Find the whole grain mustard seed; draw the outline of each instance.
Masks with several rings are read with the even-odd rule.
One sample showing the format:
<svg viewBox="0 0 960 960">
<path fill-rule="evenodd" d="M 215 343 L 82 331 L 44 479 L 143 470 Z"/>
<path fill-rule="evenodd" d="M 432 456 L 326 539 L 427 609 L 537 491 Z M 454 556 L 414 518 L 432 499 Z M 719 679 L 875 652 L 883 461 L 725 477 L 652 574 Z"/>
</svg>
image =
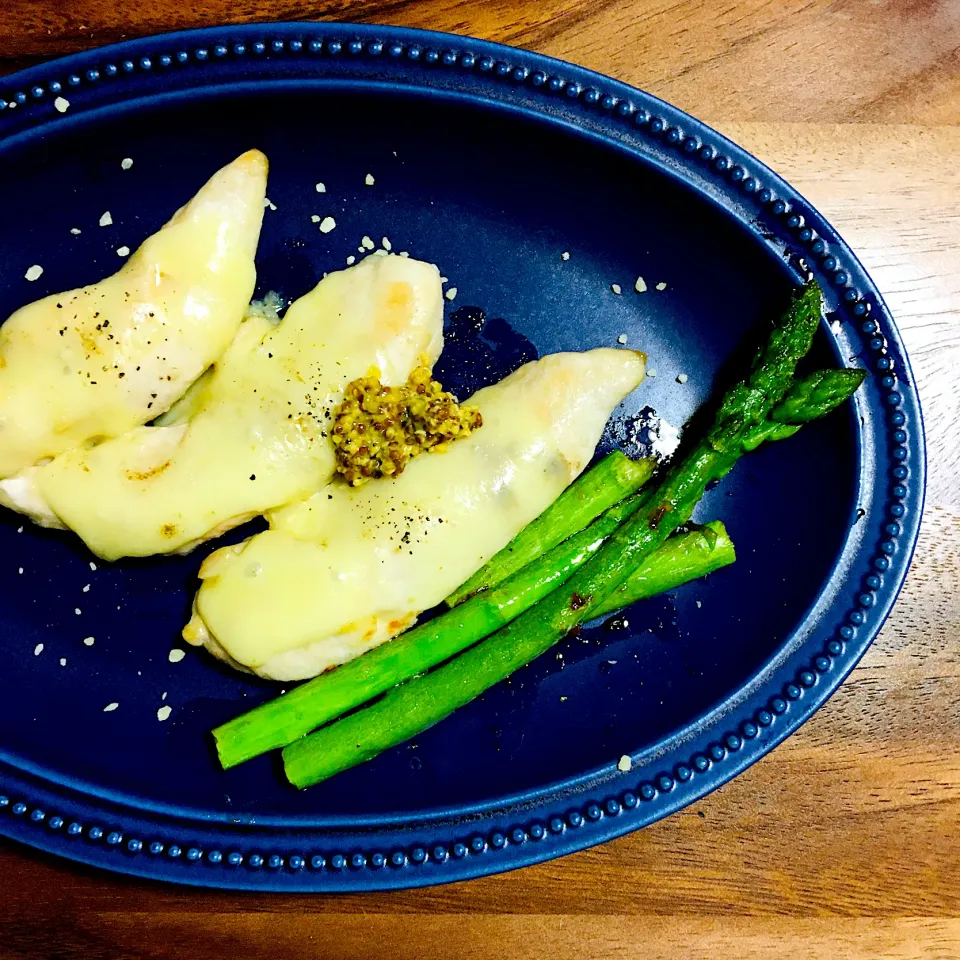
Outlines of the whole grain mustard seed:
<svg viewBox="0 0 960 960">
<path fill-rule="evenodd" d="M 352 486 L 358 486 L 372 479 L 399 476 L 413 457 L 425 452 L 442 452 L 451 441 L 467 436 L 482 425 L 482 417 L 476 409 L 461 405 L 434 380 L 428 367 L 419 365 L 411 374 L 406 384 L 399 386 L 383 386 L 376 375 L 353 380 L 346 388 L 344 401 L 334 410 L 334 425 L 331 435 L 336 457 L 336 474 Z"/>
</svg>

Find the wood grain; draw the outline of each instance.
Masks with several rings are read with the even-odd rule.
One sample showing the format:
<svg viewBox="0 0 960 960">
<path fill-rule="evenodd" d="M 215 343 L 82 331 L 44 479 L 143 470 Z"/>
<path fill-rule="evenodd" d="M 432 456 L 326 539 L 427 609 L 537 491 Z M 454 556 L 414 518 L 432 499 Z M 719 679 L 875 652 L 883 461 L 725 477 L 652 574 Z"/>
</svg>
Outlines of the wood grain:
<svg viewBox="0 0 960 960">
<path fill-rule="evenodd" d="M 233 895 L 185 890 L 100 874 L 6 845 L 0 846 L 0 958 L 337 958 L 440 958 L 525 960 L 542 957 L 743 960 L 784 956 L 846 960 L 960 958 L 960 394 L 955 385 L 960 346 L 960 4 L 953 2 L 821 2 L 734 0 L 724 3 L 543 0 L 535 5 L 504 0 L 477 5 L 449 0 L 305 2 L 155 0 L 150 7 L 91 0 L 6 0 L 0 39 L 0 61 L 9 65 L 156 30 L 253 19 L 333 17 L 403 23 L 505 40 L 574 60 L 640 85 L 711 122 L 784 175 L 839 228 L 877 281 L 907 340 L 927 424 L 930 474 L 928 504 L 914 565 L 894 614 L 861 664 L 827 706 L 774 754 L 696 806 L 642 832 L 552 863 L 465 884 L 392 894 L 337 897 Z"/>
</svg>

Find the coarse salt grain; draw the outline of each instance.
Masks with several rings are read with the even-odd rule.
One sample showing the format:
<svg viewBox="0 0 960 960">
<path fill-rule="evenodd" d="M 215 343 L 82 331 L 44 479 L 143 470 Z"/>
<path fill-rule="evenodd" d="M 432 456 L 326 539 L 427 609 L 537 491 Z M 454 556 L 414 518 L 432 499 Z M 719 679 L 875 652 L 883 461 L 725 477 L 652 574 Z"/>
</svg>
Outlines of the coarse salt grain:
<svg viewBox="0 0 960 960">
<path fill-rule="evenodd" d="M 558 698 L 560 702 L 564 702 L 569 698 L 566 696 L 562 696 Z"/>
<path fill-rule="evenodd" d="M 353 265 L 356 261 L 355 255 L 349 255 L 346 259 L 346 263 L 349 267 L 349 265 Z"/>
<path fill-rule="evenodd" d="M 117 256 L 125 257 L 130 254 L 130 248 L 126 244 L 116 249 Z"/>
<path fill-rule="evenodd" d="M 22 574 L 21 575 L 24 573 L 24 569 L 23 567 L 19 567 L 18 570 L 18 574 Z"/>
<path fill-rule="evenodd" d="M 73 235 L 78 235 L 82 232 L 80 228 L 73 227 L 72 229 L 71 227 L 69 232 Z"/>
<path fill-rule="evenodd" d="M 167 696 L 167 692 L 163 692 L 161 698 L 162 701 L 165 701 Z"/>
<path fill-rule="evenodd" d="M 831 331 L 834 333 L 839 333 L 841 329 L 841 324 L 839 320 L 833 320 L 830 324 Z"/>
<path fill-rule="evenodd" d="M 379 249 L 374 251 L 373 256 L 388 256 L 388 252 L 384 249 Z"/>
<path fill-rule="evenodd" d="M 401 251 L 398 256 L 405 258 L 409 257 L 409 252 L 405 251 Z"/>
<path fill-rule="evenodd" d="M 17 533 L 22 535 L 24 528 L 25 527 L 21 526 L 17 528 Z"/>
<path fill-rule="evenodd" d="M 321 221 L 321 217 L 319 215 L 313 214 L 315 215 L 311 215 L 311 222 L 316 223 L 317 223 Z"/>
<path fill-rule="evenodd" d="M 561 259 L 564 261 L 568 261 L 570 258 L 570 253 L 567 251 L 563 251 L 561 254 Z"/>
<path fill-rule="evenodd" d="M 132 168 L 133 164 L 133 159 L 128 157 L 121 160 L 121 170 L 128 170 Z"/>
<path fill-rule="evenodd" d="M 696 600 L 696 605 L 698 609 L 702 608 L 702 603 L 700 600 Z"/>
<path fill-rule="evenodd" d="M 619 295 L 622 293 L 622 289 L 619 284 L 613 283 L 615 284 L 611 284 L 611 289 L 614 294 Z"/>
<path fill-rule="evenodd" d="M 97 569 L 96 563 L 92 561 L 90 562 L 89 563 L 89 567 L 91 571 L 96 571 Z"/>
<path fill-rule="evenodd" d="M 315 186 L 316 192 L 321 193 L 326 193 L 326 188 L 324 182 L 318 182 Z"/>
<path fill-rule="evenodd" d="M 373 241 L 370 237 L 365 235 L 361 240 L 361 246 L 365 249 L 370 250 L 374 250 L 375 245 Z"/>
<path fill-rule="evenodd" d="M 648 288 L 646 282 L 642 276 L 638 276 L 635 282 L 634 288 L 637 293 L 642 293 L 646 292 Z"/>
<path fill-rule="evenodd" d="M 617 337 L 617 342 L 622 345 L 627 343 L 627 336 L 624 332 Z"/>
<path fill-rule="evenodd" d="M 628 772 L 632 767 L 632 761 L 629 755 L 622 755 L 617 764 L 617 769 L 622 772 Z"/>
<path fill-rule="evenodd" d="M 657 283 L 655 289 L 658 291 L 664 291 L 667 287 L 666 281 Z"/>
<path fill-rule="evenodd" d="M 657 372 L 656 368 L 648 368 L 646 371 L 646 377 L 657 377 Z"/>
<path fill-rule="evenodd" d="M 157 710 L 157 719 L 162 722 L 168 719 L 172 712 L 172 708 L 168 705 L 164 705 Z"/>
<path fill-rule="evenodd" d="M 60 113 L 64 113 L 70 108 L 70 102 L 65 98 L 59 95 L 54 101 L 54 108 Z"/>
<path fill-rule="evenodd" d="M 388 251 L 392 250 L 392 246 L 391 243 L 387 237 L 383 237 L 381 242 L 381 246 Z"/>
<path fill-rule="evenodd" d="M 88 593 L 90 590 L 90 584 L 86 584 L 82 589 L 83 594 L 84 593 Z"/>
<path fill-rule="evenodd" d="M 265 197 L 263 203 L 264 207 L 269 209 L 272 211 L 276 211 L 277 207 L 269 198 Z"/>
<path fill-rule="evenodd" d="M 103 712 L 113 712 L 118 708 L 119 704 L 118 702 L 113 702 L 108 704 L 103 708 Z"/>
<path fill-rule="evenodd" d="M 112 225 L 113 221 L 112 215 L 109 210 L 103 213 L 99 219 L 99 225 L 102 227 Z"/>
<path fill-rule="evenodd" d="M 95 642 L 95 638 L 91 636 L 83 639 L 83 644 L 87 646 L 93 646 Z"/>
<path fill-rule="evenodd" d="M 175 648 L 170 650 L 168 657 L 169 662 L 173 663 L 177 663 L 183 660 L 186 652 L 179 648 Z"/>
<path fill-rule="evenodd" d="M 25 279 L 32 282 L 38 279 L 42 275 L 43 271 L 42 266 L 35 264 L 28 268 L 25 273 Z"/>
<path fill-rule="evenodd" d="M 451 301 L 454 300 L 457 295 L 458 291 L 457 287 L 453 286 L 448 289 L 445 293 L 445 298 Z"/>
<path fill-rule="evenodd" d="M 688 375 L 684 373 L 681 373 L 676 376 L 676 381 L 681 384 L 685 384 L 688 380 Z"/>
<path fill-rule="evenodd" d="M 59 663 L 61 667 L 66 666 L 67 662 L 67 658 L 60 658 Z"/>
<path fill-rule="evenodd" d="M 373 175 L 369 173 L 367 173 L 364 179 L 364 181 L 367 186 L 373 186 L 375 182 L 375 179 Z"/>
<path fill-rule="evenodd" d="M 77 616 L 81 615 L 81 610 L 78 606 L 74 611 Z"/>
<path fill-rule="evenodd" d="M 34 649 L 34 655 L 39 656 L 42 652 L 44 648 L 44 643 L 38 643 Z"/>
<path fill-rule="evenodd" d="M 326 216 L 320 223 L 319 228 L 320 232 L 325 234 L 330 232 L 336 228 L 336 220 L 331 216 Z"/>
</svg>

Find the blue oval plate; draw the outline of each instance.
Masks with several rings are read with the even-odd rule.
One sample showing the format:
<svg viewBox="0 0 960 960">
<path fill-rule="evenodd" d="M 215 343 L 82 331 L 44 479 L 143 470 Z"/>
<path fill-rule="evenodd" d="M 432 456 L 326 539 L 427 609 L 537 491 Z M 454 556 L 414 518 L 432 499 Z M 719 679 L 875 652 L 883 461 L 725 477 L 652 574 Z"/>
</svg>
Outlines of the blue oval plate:
<svg viewBox="0 0 960 960">
<path fill-rule="evenodd" d="M 214 760 L 209 729 L 276 693 L 276 686 L 229 672 L 199 652 L 171 664 L 202 556 L 97 566 L 74 539 L 0 517 L 3 670 L 0 674 L 0 832 L 32 846 L 117 871 L 204 886 L 294 891 L 392 888 L 457 880 L 545 860 L 642 827 L 717 788 L 776 745 L 820 706 L 860 658 L 891 608 L 908 567 L 922 506 L 925 455 L 919 407 L 901 340 L 875 286 L 831 226 L 771 170 L 697 120 L 637 90 L 566 63 L 480 41 L 403 29 L 298 23 L 203 30 L 125 43 L 36 67 L 0 82 L 0 178 L 4 184 L 3 315 L 32 299 L 114 271 L 118 245 L 137 246 L 221 164 L 254 145 L 271 158 L 270 199 L 258 256 L 260 288 L 296 298 L 371 236 L 438 264 L 458 290 L 461 325 L 483 310 L 489 319 L 479 337 L 450 343 L 441 378 L 463 394 L 539 352 L 613 345 L 621 334 L 648 352 L 657 371 L 617 413 L 604 444 L 651 439 L 626 428 L 639 414 L 681 425 L 733 372 L 728 363 L 780 307 L 807 267 L 826 291 L 829 318 L 815 344 L 814 363 L 864 365 L 872 376 L 847 409 L 747 458 L 703 503 L 698 517 L 725 520 L 740 554 L 732 568 L 630 610 L 620 630 L 597 624 L 413 742 L 304 793 L 285 786 L 270 756 L 223 773 Z M 337 229 L 321 235 L 310 215 L 334 215 Z M 38 282 L 23 279 L 32 263 L 45 267 Z M 629 773 L 616 769 L 622 754 L 634 757 Z M 107 209 L 114 226 L 97 227 Z M 650 289 L 633 292 L 639 274 Z"/>
</svg>

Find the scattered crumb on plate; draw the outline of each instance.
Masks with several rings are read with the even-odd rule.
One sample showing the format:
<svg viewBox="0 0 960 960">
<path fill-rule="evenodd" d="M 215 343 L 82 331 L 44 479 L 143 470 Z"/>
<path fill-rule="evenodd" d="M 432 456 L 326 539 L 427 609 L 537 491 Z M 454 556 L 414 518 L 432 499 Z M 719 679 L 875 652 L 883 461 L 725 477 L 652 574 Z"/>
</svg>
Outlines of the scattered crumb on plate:
<svg viewBox="0 0 960 960">
<path fill-rule="evenodd" d="M 620 757 L 617 765 L 617 769 L 622 772 L 628 772 L 632 767 L 632 758 L 628 755 L 624 755 Z"/>
<path fill-rule="evenodd" d="M 113 712 L 118 708 L 119 704 L 118 702 L 113 702 L 108 704 L 103 708 L 103 712 Z"/>
<path fill-rule="evenodd" d="M 177 663 L 183 660 L 185 656 L 185 651 L 179 648 L 175 648 L 170 650 L 168 657 L 169 662 L 173 663 Z"/>
<path fill-rule="evenodd" d="M 113 220 L 111 212 L 108 210 L 103 213 L 99 219 L 99 225 L 102 227 L 108 226 L 113 224 Z"/>
<path fill-rule="evenodd" d="M 168 719 L 172 712 L 172 708 L 168 705 L 164 705 L 157 710 L 157 717 L 158 721 L 164 721 Z"/>
<path fill-rule="evenodd" d="M 32 282 L 38 279 L 43 274 L 43 267 L 37 264 L 33 264 L 25 271 L 25 279 Z"/>
<path fill-rule="evenodd" d="M 122 159 L 120 164 L 122 170 L 128 170 L 132 168 L 133 164 L 133 159 L 128 157 Z"/>
<path fill-rule="evenodd" d="M 311 215 L 311 222 L 315 223 L 319 223 L 321 221 L 321 217 L 319 215 L 313 214 L 315 215 Z"/>
<path fill-rule="evenodd" d="M 336 220 L 331 216 L 327 216 L 320 222 L 319 227 L 320 232 L 325 234 L 330 232 L 336 228 Z"/>
<path fill-rule="evenodd" d="M 655 289 L 658 291 L 664 291 L 667 287 L 666 281 L 657 283 Z"/>
<path fill-rule="evenodd" d="M 70 101 L 59 95 L 54 101 L 54 108 L 60 113 L 64 113 L 70 108 Z"/>
<path fill-rule="evenodd" d="M 646 292 L 648 288 L 646 282 L 642 276 L 638 276 L 635 283 L 634 288 L 637 293 L 642 293 Z"/>
<path fill-rule="evenodd" d="M 687 383 L 688 379 L 688 375 L 684 373 L 677 374 L 676 380 L 678 383 L 683 384 Z"/>
<path fill-rule="evenodd" d="M 117 256 L 125 257 L 130 254 L 130 250 L 129 246 L 124 245 L 116 249 Z"/>
<path fill-rule="evenodd" d="M 619 295 L 622 293 L 622 289 L 620 285 L 616 283 L 611 284 L 611 289 L 614 294 Z"/>
<path fill-rule="evenodd" d="M 452 286 L 444 294 L 446 298 L 451 301 L 456 298 L 458 291 L 458 287 Z"/>
<path fill-rule="evenodd" d="M 364 179 L 365 185 L 369 186 L 373 186 L 375 182 L 375 179 L 373 175 L 367 172 Z"/>
</svg>

